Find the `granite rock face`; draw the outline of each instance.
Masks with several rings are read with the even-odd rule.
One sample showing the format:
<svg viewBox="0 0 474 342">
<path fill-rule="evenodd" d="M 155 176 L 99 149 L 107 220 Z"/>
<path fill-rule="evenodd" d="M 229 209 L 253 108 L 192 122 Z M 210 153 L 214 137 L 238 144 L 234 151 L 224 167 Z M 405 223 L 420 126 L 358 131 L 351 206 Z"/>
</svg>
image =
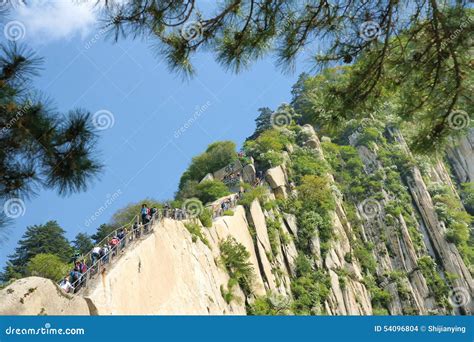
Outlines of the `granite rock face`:
<svg viewBox="0 0 474 342">
<path fill-rule="evenodd" d="M 306 125 L 301 128 L 300 146 L 289 147 L 285 163 L 266 171 L 264 188 L 268 189 L 267 201 L 257 198 L 245 207 L 237 205 L 232 216 L 215 217 L 211 228 L 200 227 L 208 243 L 193 238 L 182 222 L 166 219 L 155 225 L 154 232 L 126 251 L 122 257 L 89 284 L 87 289 L 74 296 L 65 294 L 51 281 L 36 277 L 19 279 L 0 291 L 0 314 L 20 315 L 24 314 L 107 315 L 179 315 L 243 315 L 258 296 L 279 296 L 280 300 L 293 301 L 292 282 L 297 276 L 298 236 L 303 231 L 295 215 L 268 204 L 299 195 L 291 182 L 291 154 L 298 148 L 303 148 L 324 160 L 325 156 L 322 145 L 313 127 Z M 335 204 L 330 214 L 331 228 L 335 238 L 325 246 L 317 233 L 311 238 L 310 247 L 314 269 L 328 275 L 328 293 L 321 305 L 313 308 L 312 313 L 334 315 L 371 315 L 375 311 L 373 283 L 386 293 L 386 310 L 390 315 L 467 314 L 474 314 L 472 296 L 474 286 L 471 272 L 464 262 L 456 246 L 446 240 L 446 225 L 438 216 L 426 182 L 443 183 L 456 193 L 456 186 L 444 161 L 438 159 L 423 175 L 418 167 L 412 166 L 404 176 L 402 185 L 411 199 L 412 216 L 389 213 L 387 208 L 395 197 L 384 189 L 376 199 L 370 198 L 354 207 L 354 212 L 349 212 L 344 198 L 337 189 L 336 175 L 327 174 Z M 231 289 L 234 300 L 226 301 L 222 292 L 227 291 L 230 278 L 220 261 L 221 257 L 220 244 L 231 236 L 249 252 L 249 259 L 254 275 L 251 285 L 251 293 L 246 293 L 237 285 Z M 474 162 L 473 155 L 474 132 L 447 153 L 455 176 L 459 182 L 473 181 Z M 452 308 L 441 304 L 431 280 L 419 265 L 428 256 L 436 262 L 435 272 L 443 276 L 447 274 L 452 278 L 449 291 L 451 297 L 461 290 L 464 301 Z M 384 179 L 387 171 L 377 145 L 358 145 L 358 132 L 347 138 L 356 150 L 367 176 L 378 174 Z M 375 259 L 373 279 L 367 278 L 362 259 L 369 254 Z M 255 180 L 255 166 L 250 164 L 242 169 L 242 178 L 252 184 Z M 391 136 L 406 153 L 411 153 L 400 132 L 391 130 Z M 355 235 L 363 236 L 363 246 L 372 246 L 369 250 L 356 242 Z M 352 224 L 355 216 L 360 225 Z M 416 242 L 417 234 L 423 238 Z"/>
<path fill-rule="evenodd" d="M 27 277 L 16 281 L 0 291 L 0 315 L 88 315 L 91 313 L 87 302 L 84 298 L 64 293 L 55 283 L 48 279 L 37 277 Z"/>
<path fill-rule="evenodd" d="M 468 135 L 460 139 L 455 143 L 455 147 L 450 148 L 447 155 L 452 166 L 455 174 L 459 181 L 463 183 L 474 182 L 474 128 L 471 128 Z"/>
</svg>

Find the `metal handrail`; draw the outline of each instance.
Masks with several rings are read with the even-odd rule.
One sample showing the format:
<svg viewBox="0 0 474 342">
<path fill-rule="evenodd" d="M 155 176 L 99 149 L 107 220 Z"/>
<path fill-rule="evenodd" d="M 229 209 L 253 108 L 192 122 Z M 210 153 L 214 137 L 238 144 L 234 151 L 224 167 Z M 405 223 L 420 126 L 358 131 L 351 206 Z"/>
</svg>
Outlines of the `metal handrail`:
<svg viewBox="0 0 474 342">
<path fill-rule="evenodd" d="M 128 226 L 133 225 L 136 221 L 138 224 L 139 216 L 137 213 L 130 222 L 119 227 L 115 229 L 105 237 L 97 243 L 93 245 L 98 246 L 102 246 L 105 244 L 109 245 L 108 244 L 108 243 L 112 238 L 113 237 L 117 235 L 120 230 L 124 229 Z M 82 255 L 77 259 L 84 260 L 92 260 L 92 250 L 89 251 L 89 252 L 84 255 Z"/>
<path fill-rule="evenodd" d="M 101 268 L 106 264 L 111 264 L 117 260 L 120 254 L 119 253 L 125 249 L 135 240 L 153 231 L 153 226 L 157 218 L 161 220 L 161 215 L 158 211 L 146 224 L 139 224 L 136 229 L 132 229 L 120 240 L 118 244 L 113 247 L 104 255 L 91 264 L 86 271 L 80 275 L 79 279 L 71 283 L 74 293 L 78 293 L 83 288 L 87 288 L 88 284 L 93 277 L 93 276 L 101 273 Z M 120 228 L 117 228 L 114 232 L 127 226 L 126 224 Z M 92 251 L 86 254 L 91 256 Z M 134 220 L 139 216 L 137 214 L 134 218 Z M 110 234 L 107 236 L 111 236 L 114 234 Z M 105 238 L 101 242 L 107 239 Z"/>
<path fill-rule="evenodd" d="M 104 269 L 105 264 L 111 264 L 119 258 L 120 252 L 127 248 L 135 240 L 152 232 L 155 221 L 161 221 L 164 217 L 162 208 L 151 217 L 150 221 L 144 224 L 139 222 L 139 214 L 135 215 L 133 219 L 127 224 L 115 229 L 94 246 L 102 246 L 105 244 L 109 247 L 109 241 L 116 236 L 119 230 L 127 229 L 125 227 L 132 227 L 119 242 L 118 244 L 108 250 L 107 253 L 93 262 L 92 254 L 92 250 L 78 258 L 87 264 L 91 264 L 85 272 L 80 274 L 79 279 L 72 282 L 73 293 L 77 293 L 82 289 L 87 287 L 92 278 L 96 275 L 101 273 L 101 268 Z M 229 210 L 235 208 L 240 198 L 239 194 L 233 194 L 218 202 L 218 206 L 216 210 L 212 209 L 212 215 L 213 219 L 223 215 L 222 202 L 231 198 Z M 166 217 L 175 220 L 185 220 L 188 218 L 185 212 L 181 218 L 171 217 Z M 136 229 L 134 228 L 137 222 Z"/>
</svg>

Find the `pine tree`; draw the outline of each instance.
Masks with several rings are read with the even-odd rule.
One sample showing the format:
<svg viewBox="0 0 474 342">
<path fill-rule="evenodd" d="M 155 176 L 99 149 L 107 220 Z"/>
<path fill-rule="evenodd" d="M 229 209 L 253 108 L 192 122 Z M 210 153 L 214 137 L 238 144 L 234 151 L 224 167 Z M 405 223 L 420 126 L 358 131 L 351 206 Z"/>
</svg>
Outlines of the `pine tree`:
<svg viewBox="0 0 474 342">
<path fill-rule="evenodd" d="M 56 255 L 64 263 L 70 262 L 72 255 L 72 249 L 68 241 L 64 235 L 65 232 L 56 221 L 49 221 L 43 225 L 37 225 L 29 226 L 16 247 L 14 254 L 10 256 L 4 271 L 0 276 L 1 281 L 7 281 L 12 278 L 16 278 L 27 275 L 27 266 L 29 261 L 38 254 L 49 254 Z"/>
<path fill-rule="evenodd" d="M 97 229 L 96 233 L 91 236 L 92 240 L 94 240 L 95 245 L 96 244 L 100 242 L 106 237 L 110 234 L 115 230 L 115 227 L 113 225 L 105 224 L 101 224 Z"/>
<path fill-rule="evenodd" d="M 291 95 L 292 93 L 292 99 L 291 103 L 295 108 L 295 109 L 298 113 L 298 108 L 295 102 L 301 96 L 305 89 L 305 82 L 309 79 L 310 75 L 308 73 L 304 72 L 299 75 L 297 82 L 292 86 Z"/>
<path fill-rule="evenodd" d="M 251 136 L 246 139 L 248 140 L 253 140 L 255 139 L 264 131 L 271 128 L 271 119 L 273 112 L 270 108 L 266 107 L 263 107 L 258 109 L 259 113 L 260 113 L 256 119 L 255 118 L 256 127 L 255 131 Z"/>
<path fill-rule="evenodd" d="M 409 122 L 416 128 L 414 148 L 429 152 L 468 125 L 472 118 L 472 59 L 469 54 L 474 23 L 468 1 L 445 2 L 416 0 L 410 2 L 386 0 L 382 1 L 351 1 L 229 0 L 211 10 L 201 10 L 197 0 L 169 2 L 138 0 L 120 3 L 110 2 L 105 9 L 107 26 L 117 39 L 128 34 L 145 37 L 155 42 L 155 47 L 168 63 L 171 70 L 190 75 L 196 73 L 191 59 L 194 54 L 205 49 L 215 52 L 216 60 L 226 68 L 238 72 L 249 66 L 251 62 L 271 53 L 276 55 L 277 64 L 285 70 L 293 70 L 298 56 L 315 51 L 311 59 L 315 64 L 310 67 L 318 72 L 327 67 L 357 64 L 342 86 L 332 92 L 333 101 L 341 104 L 343 108 L 339 120 L 347 121 L 355 115 L 369 117 L 385 94 L 390 99 L 390 91 L 399 94 L 403 105 L 398 114 L 400 119 Z"/>
<path fill-rule="evenodd" d="M 0 202 L 15 198 L 23 198 L 33 194 L 42 186 L 57 190 L 62 195 L 86 189 L 89 180 L 100 171 L 100 166 L 93 156 L 97 136 L 88 112 L 81 110 L 73 110 L 66 115 L 55 112 L 48 101 L 35 94 L 30 83 L 31 76 L 36 75 L 42 59 L 26 48 L 12 44 L 0 46 Z"/>
<path fill-rule="evenodd" d="M 91 236 L 85 233 L 78 233 L 75 238 L 73 242 L 73 246 L 76 251 L 81 254 L 85 254 L 89 252 L 94 246 Z"/>
</svg>

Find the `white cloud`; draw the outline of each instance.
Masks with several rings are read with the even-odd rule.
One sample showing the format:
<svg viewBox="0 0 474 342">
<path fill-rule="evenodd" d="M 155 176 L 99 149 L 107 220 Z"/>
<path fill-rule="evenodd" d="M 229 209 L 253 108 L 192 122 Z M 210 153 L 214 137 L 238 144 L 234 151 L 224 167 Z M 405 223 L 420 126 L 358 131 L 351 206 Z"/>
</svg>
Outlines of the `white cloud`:
<svg viewBox="0 0 474 342">
<path fill-rule="evenodd" d="M 17 20 L 23 23 L 26 28 L 26 33 L 25 38 L 29 40 L 38 41 L 42 43 L 53 40 L 69 39 L 79 34 L 83 39 L 96 29 L 97 17 L 97 9 L 94 5 L 96 1 L 60 0 L 40 0 L 38 1 L 32 1 L 27 5 L 17 6 L 12 14 L 13 19 Z"/>
</svg>

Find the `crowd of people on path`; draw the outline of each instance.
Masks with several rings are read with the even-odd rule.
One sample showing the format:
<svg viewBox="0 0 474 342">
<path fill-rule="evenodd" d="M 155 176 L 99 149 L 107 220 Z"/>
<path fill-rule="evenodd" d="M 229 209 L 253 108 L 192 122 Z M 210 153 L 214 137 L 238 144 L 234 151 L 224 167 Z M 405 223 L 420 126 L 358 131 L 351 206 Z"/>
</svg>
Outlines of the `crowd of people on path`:
<svg viewBox="0 0 474 342">
<path fill-rule="evenodd" d="M 189 216 L 184 208 L 173 208 L 169 203 L 165 204 L 160 211 L 155 207 L 149 208 L 145 202 L 140 209 L 140 222 L 135 222 L 129 227 L 119 228 L 99 243 L 85 256 L 76 253 L 73 258 L 74 268 L 61 281 L 59 285 L 66 293 L 76 293 L 79 289 L 85 285 L 88 278 L 86 273 L 94 274 L 98 272 L 100 266 L 109 263 L 110 259 L 118 255 L 127 245 L 127 240 L 131 241 L 150 231 L 154 219 L 159 219 L 168 218 L 176 220 L 186 220 Z M 222 200 L 218 205 L 212 208 L 213 214 L 213 218 L 223 216 L 226 211 L 230 210 L 237 205 L 238 200 L 243 197 L 243 190 Z M 259 186 L 263 179 L 263 173 L 260 171 L 257 175 L 253 186 Z M 240 179 L 240 172 L 232 177 Z"/>
<path fill-rule="evenodd" d="M 123 250 L 126 246 L 127 241 L 126 237 L 129 230 L 125 228 L 119 228 L 113 235 L 106 238 L 103 244 L 99 244 L 93 247 L 90 253 L 84 257 L 77 253 L 73 256 L 73 261 L 74 267 L 65 278 L 63 278 L 59 285 L 66 293 L 75 293 L 80 287 L 84 286 L 87 279 L 86 274 L 88 270 L 93 271 L 99 261 L 103 264 L 107 264 L 111 257 L 115 257 L 119 252 L 119 250 Z"/>
<path fill-rule="evenodd" d="M 188 218 L 188 216 L 185 209 L 181 208 L 172 208 L 169 203 L 166 203 L 163 208 L 162 211 L 162 217 L 164 218 L 168 218 L 176 220 L 184 220 Z"/>
<path fill-rule="evenodd" d="M 241 181 L 241 175 L 239 171 L 238 173 L 234 173 L 224 176 L 223 180 L 223 183 L 229 186 L 234 186 L 240 183 Z"/>
</svg>

